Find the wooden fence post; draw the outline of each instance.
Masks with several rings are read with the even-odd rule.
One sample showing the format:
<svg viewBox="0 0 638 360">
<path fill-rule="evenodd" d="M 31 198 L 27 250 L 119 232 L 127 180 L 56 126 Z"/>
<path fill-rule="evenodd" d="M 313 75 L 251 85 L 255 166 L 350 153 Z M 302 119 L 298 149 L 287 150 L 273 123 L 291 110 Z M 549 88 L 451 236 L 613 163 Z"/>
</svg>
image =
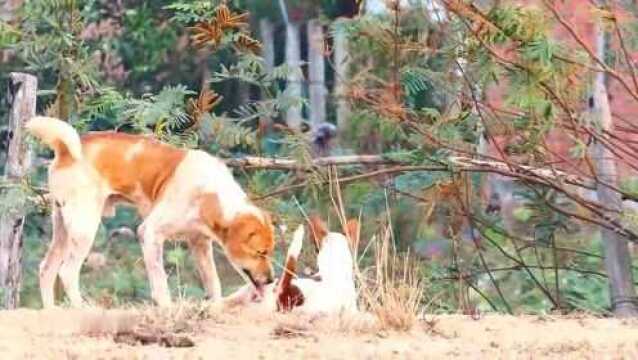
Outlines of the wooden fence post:
<svg viewBox="0 0 638 360">
<path fill-rule="evenodd" d="M 294 97 L 302 97 L 302 74 L 300 68 L 301 64 L 300 41 L 300 28 L 298 24 L 290 22 L 286 24 L 286 48 L 285 53 L 286 63 L 289 67 L 289 73 L 287 78 L 286 91 L 289 96 Z M 286 113 L 286 124 L 291 128 L 297 130 L 301 129 L 302 119 L 302 106 L 294 105 L 289 107 Z"/>
<path fill-rule="evenodd" d="M 24 125 L 29 119 L 35 115 L 37 80 L 35 76 L 22 73 L 11 73 L 9 77 L 8 95 L 11 106 L 9 121 L 10 140 L 4 174 L 5 180 L 9 182 L 19 182 L 27 173 L 31 163 L 31 153 L 25 140 Z M 24 208 L 20 207 L 0 214 L 0 294 L 3 307 L 9 309 L 19 307 L 19 295 L 21 284 L 22 237 L 25 214 Z"/>
<path fill-rule="evenodd" d="M 349 126 L 348 121 L 350 114 L 350 109 L 346 98 L 345 100 L 346 85 L 348 77 L 349 60 L 348 53 L 348 41 L 346 33 L 342 31 L 336 31 L 334 37 L 334 42 L 333 46 L 334 50 L 335 82 L 334 94 L 335 94 L 337 105 L 337 125 L 341 134 Z"/>
</svg>

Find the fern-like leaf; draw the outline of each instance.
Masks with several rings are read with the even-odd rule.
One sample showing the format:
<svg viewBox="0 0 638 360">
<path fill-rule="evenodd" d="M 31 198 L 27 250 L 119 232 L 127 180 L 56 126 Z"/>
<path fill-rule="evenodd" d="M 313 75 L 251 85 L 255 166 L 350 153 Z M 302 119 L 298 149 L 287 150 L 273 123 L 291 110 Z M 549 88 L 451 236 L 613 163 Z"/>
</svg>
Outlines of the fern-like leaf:
<svg viewBox="0 0 638 360">
<path fill-rule="evenodd" d="M 401 80 L 402 86 L 404 91 L 407 96 L 413 96 L 421 92 L 426 91 L 431 89 L 431 84 L 429 76 L 430 75 L 418 68 L 408 68 L 403 70 L 401 76 Z"/>
<path fill-rule="evenodd" d="M 195 124 L 199 123 L 202 119 L 204 115 L 208 113 L 221 101 L 223 97 L 214 91 L 209 89 L 203 89 L 200 93 L 197 99 L 189 99 L 187 110 L 188 113 L 193 120 Z"/>
<path fill-rule="evenodd" d="M 187 28 L 192 31 L 191 39 L 193 43 L 196 47 L 201 48 L 208 46 L 215 48 L 221 43 L 223 35 L 223 31 L 219 24 L 214 20 L 207 22 L 202 22 L 198 23 L 193 27 Z"/>
<path fill-rule="evenodd" d="M 277 111 L 275 108 L 275 102 L 271 100 L 264 100 L 266 101 L 253 102 L 246 104 L 241 105 L 234 109 L 233 113 L 239 117 L 239 122 L 244 123 L 248 122 L 252 120 L 263 118 L 272 118 L 277 115 Z"/>
<path fill-rule="evenodd" d="M 217 7 L 216 12 L 216 21 L 222 29 L 238 29 L 242 28 L 247 27 L 248 13 L 235 13 L 231 12 L 227 6 L 223 3 Z"/>
<path fill-rule="evenodd" d="M 287 80 L 290 76 L 294 75 L 298 78 L 303 78 L 303 72 L 299 66 L 291 66 L 287 64 L 282 64 L 272 69 L 270 73 L 265 76 L 266 80 L 271 81 L 283 81 Z"/>
<path fill-rule="evenodd" d="M 216 142 L 224 148 L 230 149 L 239 146 L 255 147 L 256 143 L 256 135 L 254 131 L 247 127 L 240 126 L 235 119 L 233 119 L 222 117 L 213 117 L 212 126 L 212 131 Z"/>
</svg>

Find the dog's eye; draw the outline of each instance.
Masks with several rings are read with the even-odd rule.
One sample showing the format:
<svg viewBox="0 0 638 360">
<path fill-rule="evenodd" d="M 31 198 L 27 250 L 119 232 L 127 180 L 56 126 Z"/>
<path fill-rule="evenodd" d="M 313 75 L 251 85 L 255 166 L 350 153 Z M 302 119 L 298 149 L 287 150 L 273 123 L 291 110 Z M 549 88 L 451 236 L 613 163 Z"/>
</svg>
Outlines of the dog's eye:
<svg viewBox="0 0 638 360">
<path fill-rule="evenodd" d="M 259 251 L 256 252 L 258 253 L 256 253 L 258 257 L 267 257 L 267 251 L 263 250 Z"/>
</svg>

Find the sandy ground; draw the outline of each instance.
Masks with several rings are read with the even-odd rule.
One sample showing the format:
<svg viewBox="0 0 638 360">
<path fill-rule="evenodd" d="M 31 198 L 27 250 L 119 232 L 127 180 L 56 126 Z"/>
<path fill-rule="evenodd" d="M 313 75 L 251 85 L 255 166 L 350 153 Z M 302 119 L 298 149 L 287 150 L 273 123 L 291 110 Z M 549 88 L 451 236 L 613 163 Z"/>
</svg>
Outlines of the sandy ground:
<svg viewBox="0 0 638 360">
<path fill-rule="evenodd" d="M 157 310 L 153 308 L 139 309 L 123 310 L 73 310 L 63 309 L 46 311 L 24 310 L 0 312 L 0 359 L 7 359 L 300 359 L 431 359 L 452 358 L 491 359 L 638 359 L 638 321 L 594 318 L 585 316 L 557 317 L 487 315 L 477 320 L 461 315 L 428 316 L 407 333 L 381 330 L 373 320 L 337 318 L 311 318 L 295 315 L 275 315 L 200 309 Z M 195 346 L 178 348 L 162 346 L 158 344 L 132 345 L 120 342 L 114 334 L 132 329 L 171 332 L 191 339 Z"/>
</svg>

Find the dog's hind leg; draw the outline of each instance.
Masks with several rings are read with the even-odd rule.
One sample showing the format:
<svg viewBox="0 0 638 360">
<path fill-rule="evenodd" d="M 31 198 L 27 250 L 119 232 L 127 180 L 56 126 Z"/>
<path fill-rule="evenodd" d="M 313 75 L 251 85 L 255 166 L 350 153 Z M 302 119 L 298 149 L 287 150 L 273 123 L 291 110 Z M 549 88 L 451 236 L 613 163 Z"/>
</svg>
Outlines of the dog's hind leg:
<svg viewBox="0 0 638 360">
<path fill-rule="evenodd" d="M 67 233 L 67 245 L 59 275 L 71 304 L 74 307 L 81 307 L 84 303 L 80 292 L 79 281 L 81 268 L 90 251 L 101 219 L 102 209 L 104 201 L 92 196 L 87 196 L 86 198 L 76 199 L 67 203 L 62 209 L 65 221 L 65 226 Z"/>
<path fill-rule="evenodd" d="M 199 275 L 203 286 L 206 291 L 207 299 L 215 301 L 220 301 L 222 297 L 220 280 L 217 271 L 214 261 L 212 240 L 205 237 L 199 237 L 189 240 L 189 247 L 194 258 Z"/>
<path fill-rule="evenodd" d="M 66 231 L 62 212 L 58 204 L 53 203 L 51 217 L 53 231 L 52 234 L 52 239 L 46 254 L 39 267 L 39 283 L 43 308 L 52 308 L 54 305 L 54 291 L 55 281 L 64 258 L 68 244 Z"/>
</svg>

